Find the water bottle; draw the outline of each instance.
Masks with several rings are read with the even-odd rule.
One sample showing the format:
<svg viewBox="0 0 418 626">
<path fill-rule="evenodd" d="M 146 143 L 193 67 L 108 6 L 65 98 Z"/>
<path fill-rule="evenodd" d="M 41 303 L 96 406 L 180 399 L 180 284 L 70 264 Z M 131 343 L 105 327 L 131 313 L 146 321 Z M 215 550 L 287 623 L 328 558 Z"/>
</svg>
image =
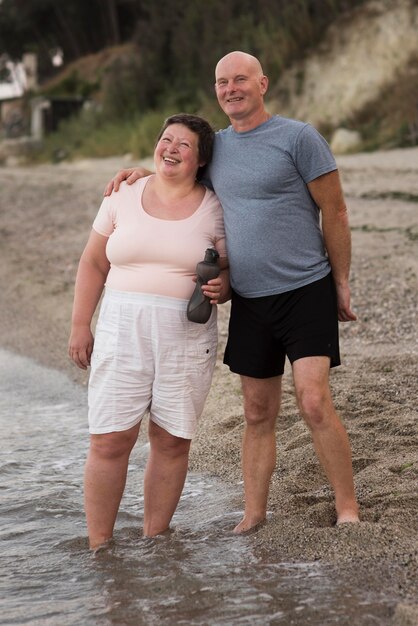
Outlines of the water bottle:
<svg viewBox="0 0 418 626">
<path fill-rule="evenodd" d="M 197 280 L 195 289 L 189 301 L 187 309 L 187 316 L 190 321 L 198 323 L 205 323 L 209 320 L 212 310 L 212 306 L 209 298 L 204 295 L 201 289 L 202 285 L 206 284 L 209 280 L 217 277 L 220 272 L 220 268 L 217 262 L 220 254 L 213 248 L 206 249 L 204 260 L 198 263 L 196 267 Z"/>
</svg>

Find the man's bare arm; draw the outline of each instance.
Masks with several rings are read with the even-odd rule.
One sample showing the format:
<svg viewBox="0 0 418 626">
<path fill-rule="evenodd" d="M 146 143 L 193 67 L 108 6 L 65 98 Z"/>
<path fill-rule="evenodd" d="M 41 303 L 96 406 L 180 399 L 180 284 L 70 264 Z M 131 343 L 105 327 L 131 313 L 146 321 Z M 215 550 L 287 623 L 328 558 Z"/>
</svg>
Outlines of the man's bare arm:
<svg viewBox="0 0 418 626">
<path fill-rule="evenodd" d="M 340 321 L 356 321 L 356 316 L 351 309 L 350 299 L 349 276 L 351 260 L 351 234 L 348 219 L 348 214 L 339 177 L 338 171 L 332 171 L 308 183 L 309 190 L 315 202 L 321 211 L 323 236 L 330 263 L 337 292 L 338 308 L 338 316 Z"/>
<path fill-rule="evenodd" d="M 106 186 L 104 192 L 104 196 L 109 196 L 113 191 L 118 192 L 120 185 L 120 183 L 126 180 L 127 184 L 131 184 L 140 178 L 147 176 L 154 173 L 144 167 L 140 166 L 136 168 L 131 168 L 120 170 L 117 174 Z"/>
</svg>

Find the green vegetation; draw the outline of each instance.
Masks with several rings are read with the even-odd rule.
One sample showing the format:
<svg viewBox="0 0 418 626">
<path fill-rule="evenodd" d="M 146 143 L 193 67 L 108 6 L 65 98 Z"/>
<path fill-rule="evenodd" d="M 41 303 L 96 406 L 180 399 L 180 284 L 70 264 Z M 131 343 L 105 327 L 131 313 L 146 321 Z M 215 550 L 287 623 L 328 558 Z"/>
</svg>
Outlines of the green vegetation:
<svg viewBox="0 0 418 626">
<path fill-rule="evenodd" d="M 185 0 L 181 3 L 157 3 L 153 0 L 131 1 L 127 12 L 125 2 L 113 1 L 118 23 L 118 36 L 106 39 L 102 30 L 101 44 L 110 52 L 106 59 L 96 37 L 89 51 L 85 49 L 87 39 L 84 24 L 91 24 L 90 17 L 86 18 L 86 6 L 75 0 L 58 7 L 55 0 L 44 0 L 37 2 L 21 1 L 32 21 L 37 22 L 40 7 L 51 6 L 51 27 L 44 32 L 44 39 L 53 37 L 56 12 L 64 14 L 78 44 L 70 46 L 66 35 L 59 30 L 65 58 L 75 59 L 63 72 L 43 84 L 44 95 L 83 95 L 95 103 L 90 111 L 82 113 L 79 118 L 61 123 L 58 131 L 47 137 L 37 158 L 43 160 L 89 156 L 105 156 L 129 152 L 135 157 L 149 155 L 153 148 L 155 136 L 167 114 L 180 111 L 201 114 L 211 122 L 215 129 L 225 126 L 227 119 L 216 104 L 213 92 L 214 68 L 218 59 L 224 54 L 235 49 L 243 49 L 258 56 L 272 81 L 276 81 L 284 67 L 318 41 L 327 25 L 339 14 L 354 4 L 340 0 L 296 0 L 291 3 L 284 0 Z M 12 13 L 13 0 L 4 0 L 0 7 L 0 39 L 2 34 L 2 15 Z M 91 12 L 98 12 L 96 0 L 90 4 Z M 83 50 L 83 56 L 75 54 L 74 49 Z M 96 52 L 86 57 L 86 52 Z"/>
<path fill-rule="evenodd" d="M 390 468 L 392 472 L 398 474 L 402 474 L 410 472 L 413 468 L 414 466 L 414 462 L 407 462 L 399 466 L 395 466 Z"/>
<path fill-rule="evenodd" d="M 151 153 L 156 132 L 166 115 L 172 112 L 184 111 L 203 115 L 218 129 L 228 122 L 217 106 L 213 92 L 213 73 L 217 60 L 231 50 L 242 49 L 259 57 L 272 85 L 277 83 L 283 70 L 292 62 L 302 57 L 320 41 L 327 26 L 339 16 L 366 0 L 231 0 L 184 0 L 180 3 L 160 2 L 153 0 L 69 0 L 63 3 L 52 0 L 1 0 L 0 5 L 0 56 L 19 60 L 25 52 L 36 52 L 39 64 L 40 94 L 49 97 L 82 97 L 89 101 L 91 107 L 76 118 L 61 123 L 58 131 L 48 136 L 37 158 L 42 159 L 88 156 L 105 156 L 129 152 L 137 157 Z M 417 85 L 411 86 L 410 73 L 406 72 L 404 77 L 400 76 L 398 90 L 391 89 L 355 119 L 347 120 L 347 127 L 358 128 L 364 137 L 364 149 L 410 145 L 418 142 L 418 130 L 416 113 Z M 51 65 L 51 53 L 58 48 L 63 51 L 65 63 L 60 72 Z M 302 74 L 297 78 L 301 87 L 305 78 Z M 326 137 L 327 129 L 320 128 Z"/>
<path fill-rule="evenodd" d="M 165 118 L 179 110 L 173 108 L 164 110 L 150 111 L 134 115 L 130 119 L 112 120 L 96 110 L 87 110 L 76 116 L 60 123 L 58 131 L 47 135 L 38 151 L 30 156 L 32 162 L 54 162 L 79 158 L 101 158 L 129 153 L 135 158 L 145 158 L 152 155 L 156 138 Z M 213 107 L 206 104 L 198 113 L 206 118 L 214 128 L 219 128 L 225 124 L 225 117 Z M 221 114 L 224 119 L 220 122 Z"/>
</svg>

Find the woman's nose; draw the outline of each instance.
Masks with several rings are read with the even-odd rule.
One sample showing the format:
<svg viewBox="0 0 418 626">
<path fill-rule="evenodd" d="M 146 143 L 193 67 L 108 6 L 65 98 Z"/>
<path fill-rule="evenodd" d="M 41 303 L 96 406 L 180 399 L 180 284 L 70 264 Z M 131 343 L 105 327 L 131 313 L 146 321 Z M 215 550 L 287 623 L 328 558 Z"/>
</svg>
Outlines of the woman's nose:
<svg viewBox="0 0 418 626">
<path fill-rule="evenodd" d="M 171 142 L 169 146 L 169 150 L 170 152 L 174 152 L 178 150 L 178 148 L 179 142 L 178 142 L 174 140 L 174 141 Z"/>
</svg>

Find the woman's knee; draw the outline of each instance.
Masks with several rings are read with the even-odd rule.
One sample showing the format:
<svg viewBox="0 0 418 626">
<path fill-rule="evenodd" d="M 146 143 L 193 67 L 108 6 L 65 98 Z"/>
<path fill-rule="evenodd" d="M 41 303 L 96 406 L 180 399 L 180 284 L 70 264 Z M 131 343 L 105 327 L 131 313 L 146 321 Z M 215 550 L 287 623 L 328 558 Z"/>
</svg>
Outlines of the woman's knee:
<svg viewBox="0 0 418 626">
<path fill-rule="evenodd" d="M 151 421 L 150 420 L 149 431 L 149 439 L 152 450 L 164 455 L 165 456 L 174 458 L 189 454 L 191 440 L 175 436 Z"/>
<path fill-rule="evenodd" d="M 138 429 L 131 429 L 124 431 L 91 435 L 90 440 L 90 451 L 96 455 L 106 459 L 119 458 L 129 454 L 136 442 L 138 434 Z"/>
</svg>

